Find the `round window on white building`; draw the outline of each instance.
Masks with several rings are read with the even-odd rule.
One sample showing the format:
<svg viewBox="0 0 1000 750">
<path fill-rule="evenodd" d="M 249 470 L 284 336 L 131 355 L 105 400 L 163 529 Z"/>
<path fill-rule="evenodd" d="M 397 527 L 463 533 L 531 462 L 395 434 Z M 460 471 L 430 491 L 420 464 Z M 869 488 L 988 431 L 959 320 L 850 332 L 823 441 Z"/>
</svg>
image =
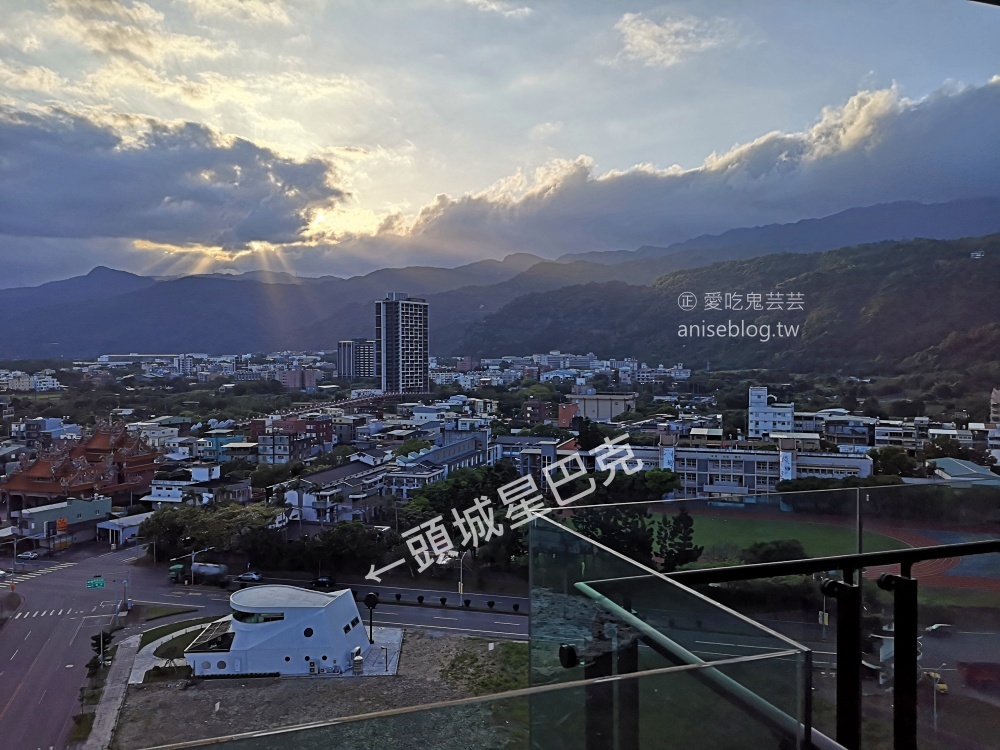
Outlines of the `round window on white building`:
<svg viewBox="0 0 1000 750">
<path fill-rule="evenodd" d="M 304 637 L 308 638 L 312 637 L 314 632 L 312 628 L 305 628 L 304 633 Z"/>
<path fill-rule="evenodd" d="M 203 670 L 207 670 L 211 669 L 211 663 L 208 661 L 203 661 L 201 665 L 201 666 Z"/>
<path fill-rule="evenodd" d="M 227 665 L 225 661 L 219 660 L 216 665 L 219 670 L 223 670 L 226 669 Z"/>
</svg>

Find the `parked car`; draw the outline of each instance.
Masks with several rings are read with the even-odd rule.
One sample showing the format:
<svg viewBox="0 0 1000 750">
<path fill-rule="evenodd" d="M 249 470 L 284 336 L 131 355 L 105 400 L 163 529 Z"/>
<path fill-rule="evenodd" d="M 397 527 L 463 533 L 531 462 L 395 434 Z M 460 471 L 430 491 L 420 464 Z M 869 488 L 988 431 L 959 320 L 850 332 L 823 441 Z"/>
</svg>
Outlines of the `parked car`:
<svg viewBox="0 0 1000 750">
<path fill-rule="evenodd" d="M 39 557 L 38 553 L 33 551 L 26 551 L 18 554 L 17 557 L 18 559 L 29 560 L 34 560 Z"/>
<path fill-rule="evenodd" d="M 925 631 L 928 635 L 936 637 L 949 636 L 954 633 L 954 626 L 950 624 L 937 623 L 925 628 Z"/>
<path fill-rule="evenodd" d="M 323 576 L 313 579 L 311 583 L 312 588 L 331 588 L 337 584 L 333 578 L 327 576 Z"/>
<path fill-rule="evenodd" d="M 0 580 L 4 580 L 7 578 L 8 574 L 5 570 L 0 570 Z"/>
<path fill-rule="evenodd" d="M 240 574 L 236 577 L 238 581 L 249 582 L 258 582 L 262 580 L 262 576 L 260 573 L 249 571 Z"/>
</svg>

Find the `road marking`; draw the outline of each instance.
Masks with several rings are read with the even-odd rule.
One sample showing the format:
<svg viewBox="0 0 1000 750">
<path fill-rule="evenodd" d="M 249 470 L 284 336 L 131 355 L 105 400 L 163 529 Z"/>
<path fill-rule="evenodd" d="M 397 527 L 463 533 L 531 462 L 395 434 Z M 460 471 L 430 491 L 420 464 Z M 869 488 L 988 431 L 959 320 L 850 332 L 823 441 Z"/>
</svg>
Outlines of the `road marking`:
<svg viewBox="0 0 1000 750">
<path fill-rule="evenodd" d="M 21 617 L 23 613 L 20 613 L 20 612 L 15 615 L 14 619 L 17 619 Z"/>
<path fill-rule="evenodd" d="M 36 617 L 38 615 L 38 611 L 36 611 L 32 613 L 31 617 Z"/>
<path fill-rule="evenodd" d="M 959 634 L 970 635 L 978 635 L 993 636 L 998 635 L 998 633 L 992 632 L 987 632 L 965 631 L 959 631 L 958 630 Z"/>
<path fill-rule="evenodd" d="M 424 623 L 420 624 L 410 623 L 401 623 L 389 622 L 384 624 L 390 625 L 395 627 L 430 628 L 464 632 L 469 633 L 482 633 L 499 636 L 506 636 L 517 639 L 523 640 L 527 638 L 527 633 L 511 633 L 481 629 L 443 626 Z M 383 623 L 375 622 L 378 625 Z"/>
<path fill-rule="evenodd" d="M 173 602 L 167 602 L 152 600 L 144 600 L 132 599 L 133 603 L 154 604 L 159 604 L 175 606 L 178 603 L 171 601 Z M 204 608 L 204 605 L 195 605 L 186 605 L 189 606 L 199 608 Z"/>
<path fill-rule="evenodd" d="M 435 616 L 434 615 L 433 619 L 445 620 L 456 621 L 459 619 L 457 618 L 436 616 Z"/>
<path fill-rule="evenodd" d="M 10 658 L 10 660 L 14 660 L 12 659 L 17 655 L 18 651 L 18 649 L 16 649 Z"/>
<path fill-rule="evenodd" d="M 29 637 L 32 631 L 29 630 L 26 636 L 25 637 L 25 641 Z"/>
<path fill-rule="evenodd" d="M 57 614 L 60 616 L 63 614 L 63 610 L 61 609 L 60 609 Z"/>
<path fill-rule="evenodd" d="M 507 626 L 517 626 L 521 624 L 522 623 L 511 622 L 497 621 L 493 621 L 493 624 L 495 624 Z"/>
<path fill-rule="evenodd" d="M 47 688 L 45 689 L 43 689 L 43 691 L 39 699 L 38 703 L 40 704 L 42 701 L 46 692 L 47 692 Z"/>
<path fill-rule="evenodd" d="M 68 664 L 64 666 L 66 667 L 64 668 L 71 668 L 75 666 L 72 664 Z"/>
</svg>

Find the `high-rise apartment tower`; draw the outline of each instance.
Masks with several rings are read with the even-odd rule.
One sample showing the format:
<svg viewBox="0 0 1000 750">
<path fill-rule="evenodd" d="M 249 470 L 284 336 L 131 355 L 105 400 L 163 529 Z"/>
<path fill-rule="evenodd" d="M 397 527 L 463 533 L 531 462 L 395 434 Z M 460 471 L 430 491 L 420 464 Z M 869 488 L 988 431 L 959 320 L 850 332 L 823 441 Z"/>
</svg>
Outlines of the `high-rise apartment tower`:
<svg viewBox="0 0 1000 750">
<path fill-rule="evenodd" d="M 409 298 L 406 293 L 390 292 L 386 298 L 375 303 L 376 334 L 375 339 L 375 376 L 380 379 L 383 393 L 424 393 L 429 391 L 428 316 L 428 304 L 425 299 Z"/>
</svg>

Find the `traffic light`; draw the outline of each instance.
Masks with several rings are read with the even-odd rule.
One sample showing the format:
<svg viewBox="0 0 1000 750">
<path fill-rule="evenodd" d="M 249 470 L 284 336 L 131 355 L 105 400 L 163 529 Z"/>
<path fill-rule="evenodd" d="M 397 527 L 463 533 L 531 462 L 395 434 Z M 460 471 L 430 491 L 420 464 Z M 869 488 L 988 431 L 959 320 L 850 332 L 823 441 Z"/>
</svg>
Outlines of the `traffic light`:
<svg viewBox="0 0 1000 750">
<path fill-rule="evenodd" d="M 102 631 L 102 632 L 91 637 L 92 644 L 92 648 L 97 656 L 102 656 L 104 651 L 107 649 L 114 636 L 111 631 Z"/>
</svg>

